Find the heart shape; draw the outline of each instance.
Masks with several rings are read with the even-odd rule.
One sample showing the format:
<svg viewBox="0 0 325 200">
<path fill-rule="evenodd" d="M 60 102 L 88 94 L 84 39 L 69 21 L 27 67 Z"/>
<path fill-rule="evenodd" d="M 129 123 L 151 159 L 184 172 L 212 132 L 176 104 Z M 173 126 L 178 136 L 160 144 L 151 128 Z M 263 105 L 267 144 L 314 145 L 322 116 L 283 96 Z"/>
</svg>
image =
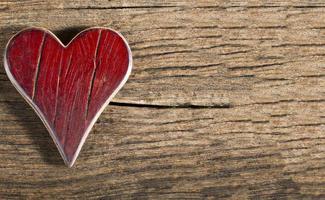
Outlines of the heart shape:
<svg viewBox="0 0 325 200">
<path fill-rule="evenodd" d="M 18 33 L 10 39 L 5 50 L 4 63 L 6 72 L 10 80 L 15 87 L 24 98 L 33 108 L 41 119 L 52 137 L 65 163 L 70 167 L 73 165 L 90 131 L 97 119 L 109 102 L 125 83 L 131 71 L 132 65 L 132 58 L 130 49 L 126 41 L 121 34 L 113 30 L 105 28 L 93 28 L 87 29 L 81 32 L 65 47 L 56 36 L 48 30 L 40 28 L 28 28 Z"/>
</svg>

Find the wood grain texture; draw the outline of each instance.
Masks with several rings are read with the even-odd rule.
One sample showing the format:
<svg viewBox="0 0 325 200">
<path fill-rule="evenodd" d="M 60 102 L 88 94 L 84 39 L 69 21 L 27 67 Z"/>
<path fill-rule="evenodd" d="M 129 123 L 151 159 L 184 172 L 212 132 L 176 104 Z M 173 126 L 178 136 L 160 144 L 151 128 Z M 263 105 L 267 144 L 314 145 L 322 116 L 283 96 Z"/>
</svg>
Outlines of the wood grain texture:
<svg viewBox="0 0 325 200">
<path fill-rule="evenodd" d="M 227 3 L 222 1 L 101 1 L 45 1 L 28 0 L 24 1 L 0 1 L 0 43 L 3 48 L 12 34 L 29 25 L 41 26 L 55 31 L 67 43 L 74 33 L 91 26 L 106 26 L 120 31 L 129 41 L 134 57 L 134 67 L 130 79 L 96 123 L 73 169 L 64 167 L 48 134 L 40 121 L 11 85 L 2 68 L 0 68 L 0 198 L 7 199 L 33 198 L 126 199 L 206 198 L 219 199 L 325 199 L 325 71 L 325 3 L 318 1 L 245 2 L 241 1 Z"/>
</svg>

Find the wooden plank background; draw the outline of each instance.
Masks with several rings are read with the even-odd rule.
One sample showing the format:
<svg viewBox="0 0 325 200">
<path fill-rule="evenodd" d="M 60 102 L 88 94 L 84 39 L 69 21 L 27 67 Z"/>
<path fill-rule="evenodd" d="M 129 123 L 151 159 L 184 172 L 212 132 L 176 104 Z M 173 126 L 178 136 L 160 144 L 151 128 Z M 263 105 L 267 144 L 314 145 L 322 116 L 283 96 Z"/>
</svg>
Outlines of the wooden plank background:
<svg viewBox="0 0 325 200">
<path fill-rule="evenodd" d="M 40 26 L 52 30 L 66 43 L 79 31 L 92 26 L 106 26 L 120 31 L 129 41 L 134 57 L 134 67 L 130 79 L 101 116 L 89 136 L 74 167 L 70 169 L 65 166 L 41 121 L 9 82 L 3 67 L 0 67 L 0 199 L 70 198 L 83 199 L 165 199 L 169 198 L 184 199 L 192 198 L 233 199 L 325 199 L 325 2 L 321 1 L 241 1 L 231 2 L 198 0 L 194 1 L 111 1 L 89 0 L 66 1 L 12 0 L 0 2 L 0 46 L 2 51 L 9 38 L 18 31 L 29 26 Z"/>
</svg>

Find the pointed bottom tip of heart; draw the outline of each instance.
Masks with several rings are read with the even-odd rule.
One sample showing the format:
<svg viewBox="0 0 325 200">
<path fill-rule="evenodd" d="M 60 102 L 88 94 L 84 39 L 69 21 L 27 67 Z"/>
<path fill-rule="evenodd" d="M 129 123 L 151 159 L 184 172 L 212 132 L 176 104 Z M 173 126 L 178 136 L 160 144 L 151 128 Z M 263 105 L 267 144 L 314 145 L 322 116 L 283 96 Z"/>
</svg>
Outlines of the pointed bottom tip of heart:
<svg viewBox="0 0 325 200">
<path fill-rule="evenodd" d="M 64 157 L 64 162 L 67 167 L 72 168 L 75 162 L 75 160 L 70 161 L 65 158 Z"/>
<path fill-rule="evenodd" d="M 77 158 L 77 155 L 74 155 L 72 158 L 67 156 L 66 154 L 62 152 L 61 154 L 62 160 L 63 158 L 64 163 L 67 167 L 72 168 Z"/>
<path fill-rule="evenodd" d="M 74 164 L 75 163 L 66 163 L 66 165 L 68 168 L 72 168 Z"/>
</svg>

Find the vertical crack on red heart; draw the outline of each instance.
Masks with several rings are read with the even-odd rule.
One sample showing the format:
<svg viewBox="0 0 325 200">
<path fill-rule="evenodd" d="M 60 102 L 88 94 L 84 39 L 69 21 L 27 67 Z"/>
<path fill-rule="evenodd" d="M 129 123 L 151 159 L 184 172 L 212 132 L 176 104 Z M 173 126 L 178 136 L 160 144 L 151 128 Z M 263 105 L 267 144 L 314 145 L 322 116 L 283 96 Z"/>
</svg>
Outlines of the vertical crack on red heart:
<svg viewBox="0 0 325 200">
<path fill-rule="evenodd" d="M 92 92 L 94 84 L 94 82 L 96 75 L 98 63 L 96 63 L 101 61 L 98 59 L 97 58 L 98 54 L 99 44 L 101 36 L 101 30 L 99 30 L 97 42 L 94 56 L 94 67 L 91 77 L 90 88 L 88 90 L 87 102 L 86 106 L 85 119 L 87 119 L 89 110 L 89 106 Z"/>
<path fill-rule="evenodd" d="M 44 31 L 41 44 L 39 50 L 39 55 L 37 63 L 36 68 L 34 79 L 34 83 L 32 93 L 32 100 L 34 100 L 35 94 L 36 92 L 38 79 L 39 75 L 40 67 L 42 56 L 43 51 L 44 47 L 44 45 L 46 37 L 46 33 Z"/>
</svg>

